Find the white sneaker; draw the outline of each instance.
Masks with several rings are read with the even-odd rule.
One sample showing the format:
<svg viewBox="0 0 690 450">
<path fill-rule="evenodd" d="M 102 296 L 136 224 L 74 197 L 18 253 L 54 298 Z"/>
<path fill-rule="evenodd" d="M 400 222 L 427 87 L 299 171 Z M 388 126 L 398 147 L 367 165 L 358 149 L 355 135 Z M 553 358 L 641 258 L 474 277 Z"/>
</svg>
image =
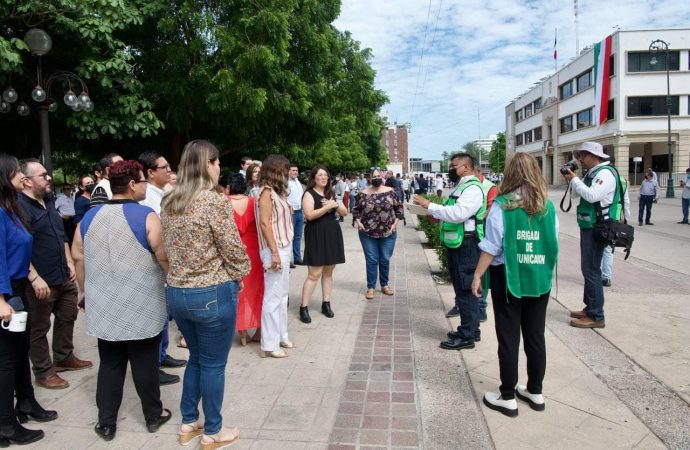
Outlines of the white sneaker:
<svg viewBox="0 0 690 450">
<path fill-rule="evenodd" d="M 519 383 L 516 387 L 516 396 L 520 399 L 528 403 L 533 410 L 538 411 L 544 411 L 545 409 L 544 398 L 542 394 L 533 394 L 528 391 L 525 385 L 519 385 Z"/>
<path fill-rule="evenodd" d="M 487 392 L 483 398 L 483 403 L 489 408 L 500 412 L 505 415 L 509 417 L 518 417 L 518 412 L 517 403 L 515 399 L 506 400 L 502 398 L 500 394 L 492 392 Z"/>
</svg>

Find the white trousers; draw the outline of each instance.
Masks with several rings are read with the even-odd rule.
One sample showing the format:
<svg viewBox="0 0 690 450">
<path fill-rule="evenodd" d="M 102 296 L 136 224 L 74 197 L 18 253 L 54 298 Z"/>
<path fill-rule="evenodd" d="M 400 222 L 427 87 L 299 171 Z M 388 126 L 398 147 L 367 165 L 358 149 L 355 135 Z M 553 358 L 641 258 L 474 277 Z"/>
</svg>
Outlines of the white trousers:
<svg viewBox="0 0 690 450">
<path fill-rule="evenodd" d="M 280 342 L 288 341 L 288 324 L 287 305 L 289 293 L 289 270 L 292 245 L 279 249 L 281 265 L 281 271 L 266 270 L 264 274 L 265 291 L 264 292 L 261 321 L 261 350 L 268 352 L 280 350 Z M 261 259 L 264 267 L 271 267 L 271 252 L 269 247 L 260 251 Z"/>
</svg>

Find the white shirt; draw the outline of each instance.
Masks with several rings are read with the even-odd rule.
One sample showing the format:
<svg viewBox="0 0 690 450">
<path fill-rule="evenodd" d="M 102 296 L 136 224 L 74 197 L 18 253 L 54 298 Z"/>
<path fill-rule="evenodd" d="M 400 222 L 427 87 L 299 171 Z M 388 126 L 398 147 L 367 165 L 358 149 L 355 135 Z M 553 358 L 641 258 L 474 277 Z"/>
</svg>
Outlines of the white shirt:
<svg viewBox="0 0 690 450">
<path fill-rule="evenodd" d="M 409 189 L 409 185 L 410 183 L 408 179 L 404 178 L 401 182 L 402 182 L 402 187 L 404 191 L 410 190 Z"/>
<path fill-rule="evenodd" d="M 57 210 L 61 217 L 71 217 L 75 215 L 74 202 L 71 198 L 61 193 L 56 196 L 55 206 Z"/>
<path fill-rule="evenodd" d="M 147 182 L 146 194 L 146 198 L 139 203 L 142 205 L 147 206 L 151 208 L 160 216 L 162 199 L 165 192 L 165 190 L 159 188 L 152 184 Z"/>
<path fill-rule="evenodd" d="M 443 190 L 444 184 L 443 178 L 441 177 L 436 177 L 435 180 L 434 184 L 435 190 Z"/>
<path fill-rule="evenodd" d="M 503 240 L 505 232 L 502 209 L 499 204 L 494 203 L 495 206 L 491 207 L 485 223 L 485 234 L 484 239 L 479 243 L 479 247 L 482 251 L 495 256 L 491 264 L 493 266 L 504 264 L 503 249 Z M 558 237 L 559 229 L 559 223 L 557 214 L 555 219 L 556 233 Z"/>
<path fill-rule="evenodd" d="M 590 203 L 600 202 L 601 207 L 604 208 L 612 204 L 616 187 L 616 179 L 611 170 L 599 170 L 593 178 L 591 186 L 587 187 L 581 179 L 576 176 L 571 181 L 571 186 L 574 192 Z M 596 169 L 605 165 L 609 165 L 609 162 L 603 162 L 589 170 L 587 177 L 591 178 Z"/>
<path fill-rule="evenodd" d="M 298 179 L 288 178 L 288 195 L 287 200 L 294 212 L 295 211 L 301 210 L 301 203 L 304 191 L 302 186 Z"/>
<path fill-rule="evenodd" d="M 445 222 L 456 223 L 464 223 L 465 232 L 470 232 L 475 230 L 475 222 L 474 217 L 482 205 L 484 196 L 480 186 L 474 185 L 465 189 L 453 205 L 446 206 L 438 204 L 430 203 L 428 209 L 431 215 L 435 218 Z M 454 193 L 466 182 L 470 179 L 473 175 L 463 177 L 459 180 L 456 189 L 452 192 Z"/>
</svg>

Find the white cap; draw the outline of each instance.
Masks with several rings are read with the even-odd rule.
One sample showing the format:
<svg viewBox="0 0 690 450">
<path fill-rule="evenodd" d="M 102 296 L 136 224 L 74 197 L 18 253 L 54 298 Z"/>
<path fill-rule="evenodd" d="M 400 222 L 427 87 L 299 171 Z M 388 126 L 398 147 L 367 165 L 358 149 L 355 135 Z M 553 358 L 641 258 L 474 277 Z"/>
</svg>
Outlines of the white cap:
<svg viewBox="0 0 690 450">
<path fill-rule="evenodd" d="M 573 152 L 574 158 L 579 159 L 578 153 L 584 151 L 592 154 L 602 159 L 609 160 L 610 156 L 604 153 L 602 145 L 596 142 L 585 142 L 580 144 L 578 148 Z"/>
</svg>

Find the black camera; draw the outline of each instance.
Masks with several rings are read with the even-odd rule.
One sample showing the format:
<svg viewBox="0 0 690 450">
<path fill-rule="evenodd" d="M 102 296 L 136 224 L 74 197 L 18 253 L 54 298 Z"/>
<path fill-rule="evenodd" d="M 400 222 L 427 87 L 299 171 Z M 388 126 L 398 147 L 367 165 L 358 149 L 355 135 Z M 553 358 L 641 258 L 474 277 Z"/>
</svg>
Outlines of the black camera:
<svg viewBox="0 0 690 450">
<path fill-rule="evenodd" d="M 563 165 L 559 169 L 562 174 L 567 174 L 568 170 L 574 172 L 578 170 L 578 166 L 576 161 L 575 160 L 571 160 Z"/>
</svg>

